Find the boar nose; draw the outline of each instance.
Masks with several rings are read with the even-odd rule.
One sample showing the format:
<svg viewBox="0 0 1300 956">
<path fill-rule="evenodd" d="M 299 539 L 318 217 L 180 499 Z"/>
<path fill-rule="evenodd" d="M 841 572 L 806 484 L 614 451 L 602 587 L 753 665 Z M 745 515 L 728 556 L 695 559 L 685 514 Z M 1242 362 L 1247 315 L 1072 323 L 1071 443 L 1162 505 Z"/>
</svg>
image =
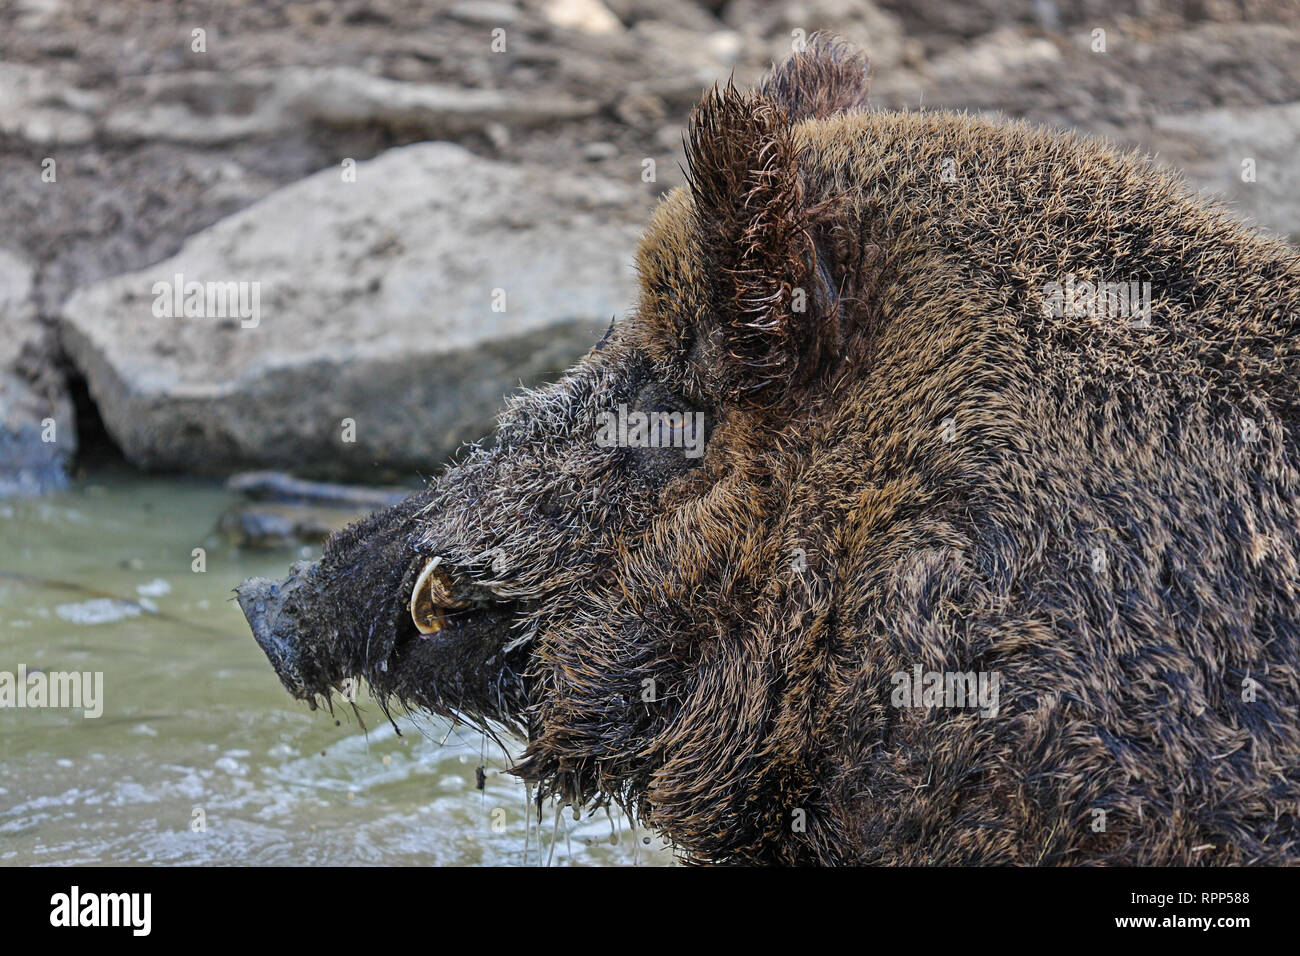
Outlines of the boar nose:
<svg viewBox="0 0 1300 956">
<path fill-rule="evenodd" d="M 286 689 L 295 696 L 304 699 L 313 697 L 304 680 L 302 652 L 298 639 L 297 623 L 287 609 L 287 599 L 309 576 L 315 564 L 311 562 L 300 561 L 291 566 L 290 573 L 285 579 L 250 578 L 236 589 L 237 600 L 259 645 L 267 656 Z"/>
</svg>

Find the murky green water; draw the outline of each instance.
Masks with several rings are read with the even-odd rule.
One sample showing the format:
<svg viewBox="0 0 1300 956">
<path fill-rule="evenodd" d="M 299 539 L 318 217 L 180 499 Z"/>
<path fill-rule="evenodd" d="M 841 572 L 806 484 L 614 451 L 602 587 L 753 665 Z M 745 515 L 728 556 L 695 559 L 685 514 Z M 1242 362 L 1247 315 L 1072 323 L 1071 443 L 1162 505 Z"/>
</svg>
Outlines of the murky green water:
<svg viewBox="0 0 1300 956">
<path fill-rule="evenodd" d="M 603 812 L 576 822 L 565 812 L 557 826 L 551 808 L 529 826 L 523 784 L 502 771 L 507 761 L 477 734 L 428 717 L 399 720 L 400 738 L 373 704 L 360 703 L 366 732 L 349 712 L 335 720 L 288 698 L 246 628 L 231 589 L 249 574 L 280 575 L 298 552 L 242 553 L 213 534 L 217 518 L 233 499 L 217 485 L 105 473 L 56 498 L 0 502 L 0 671 L 103 672 L 102 717 L 87 719 L 82 710 L 0 707 L 0 864 L 534 864 L 552 857 L 555 864 L 671 863 L 671 853 L 617 817 L 612 825 Z M 192 571 L 194 548 L 205 549 L 206 571 Z M 475 790 L 475 768 L 487 764 L 486 790 Z"/>
</svg>

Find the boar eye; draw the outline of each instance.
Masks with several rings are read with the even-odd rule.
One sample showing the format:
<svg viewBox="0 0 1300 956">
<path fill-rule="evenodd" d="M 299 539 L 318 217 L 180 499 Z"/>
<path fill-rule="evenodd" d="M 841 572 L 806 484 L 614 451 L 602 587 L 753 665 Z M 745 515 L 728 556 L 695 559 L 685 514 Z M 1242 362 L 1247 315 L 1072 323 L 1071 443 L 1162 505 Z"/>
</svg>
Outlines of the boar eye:
<svg viewBox="0 0 1300 956">
<path fill-rule="evenodd" d="M 618 429 L 618 444 L 626 448 L 631 465 L 641 478 L 657 485 L 700 464 L 704 452 L 709 424 L 704 411 L 691 405 L 685 398 L 657 380 L 644 384 L 626 405 L 620 406 L 615 423 Z"/>
<path fill-rule="evenodd" d="M 682 412 L 663 411 L 654 416 L 651 421 L 651 428 L 655 440 L 651 443 L 665 448 L 672 447 L 683 447 L 684 428 L 687 416 Z"/>
</svg>

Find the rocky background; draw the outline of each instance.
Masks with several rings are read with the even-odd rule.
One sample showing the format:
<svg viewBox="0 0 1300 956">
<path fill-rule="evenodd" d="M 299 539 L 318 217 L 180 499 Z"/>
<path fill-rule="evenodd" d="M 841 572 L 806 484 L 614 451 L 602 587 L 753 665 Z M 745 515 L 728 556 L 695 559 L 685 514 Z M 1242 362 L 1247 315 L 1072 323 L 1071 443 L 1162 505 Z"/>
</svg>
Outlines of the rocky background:
<svg viewBox="0 0 1300 956">
<path fill-rule="evenodd" d="M 1293 0 L 850 0 L 769 3 L 758 0 L 353 0 L 160 3 L 153 0 L 0 0 L 0 495 L 54 489 L 105 449 L 142 469 L 216 474 L 267 467 L 308 475 L 384 482 L 432 472 L 457 446 L 486 434 L 504 393 L 561 371 L 634 303 L 633 244 L 656 196 L 682 182 L 682 126 L 705 85 L 731 74 L 747 85 L 812 31 L 831 30 L 870 48 L 874 100 L 881 108 L 965 110 L 1078 129 L 1152 152 L 1268 230 L 1300 238 L 1300 4 Z M 158 315 L 157 283 L 178 283 L 244 283 L 258 289 L 257 314 Z"/>
</svg>

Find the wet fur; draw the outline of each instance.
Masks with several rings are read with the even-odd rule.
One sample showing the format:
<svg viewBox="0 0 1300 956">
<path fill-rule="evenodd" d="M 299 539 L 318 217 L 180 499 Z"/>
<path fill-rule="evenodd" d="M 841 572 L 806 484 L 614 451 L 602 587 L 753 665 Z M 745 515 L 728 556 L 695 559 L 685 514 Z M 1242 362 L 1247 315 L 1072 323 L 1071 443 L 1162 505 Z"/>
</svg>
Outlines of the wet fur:
<svg viewBox="0 0 1300 956">
<path fill-rule="evenodd" d="M 515 399 L 494 445 L 476 450 L 405 511 L 388 512 L 334 545 L 321 579 L 351 568 L 354 600 L 329 605 L 340 656 L 377 688 L 416 706 L 510 722 L 529 740 L 519 774 L 572 803 L 613 799 L 662 832 L 687 859 L 754 863 L 1272 864 L 1300 859 L 1300 565 L 1300 337 L 1300 263 L 1292 249 L 1246 228 L 1143 159 L 1076 136 L 951 114 L 865 111 L 865 61 L 822 39 L 752 93 L 721 88 L 707 94 L 690 124 L 690 185 L 662 201 L 639 250 L 641 293 L 635 313 L 561 382 Z M 451 562 L 522 608 L 517 623 L 476 658 L 428 652 L 402 676 L 378 668 L 397 643 L 413 547 Z M 592 414 L 658 389 L 707 414 L 713 430 L 700 463 L 596 447 Z M 1154 285 L 1151 329 L 1116 320 L 1044 314 L 1042 288 L 1070 273 L 1081 279 L 1147 279 Z M 925 671 L 997 671 L 1002 677 L 1000 712 L 891 707 L 892 674 Z M 376 643 L 358 644 L 358 615 L 391 623 Z M 447 676 L 463 665 L 491 669 L 468 682 Z M 1243 418 L 1258 423 L 1258 441 L 1242 439 Z M 1258 700 L 1242 700 L 1246 677 L 1259 682 Z M 1096 810 L 1108 812 L 1105 833 L 1092 830 Z"/>
</svg>

